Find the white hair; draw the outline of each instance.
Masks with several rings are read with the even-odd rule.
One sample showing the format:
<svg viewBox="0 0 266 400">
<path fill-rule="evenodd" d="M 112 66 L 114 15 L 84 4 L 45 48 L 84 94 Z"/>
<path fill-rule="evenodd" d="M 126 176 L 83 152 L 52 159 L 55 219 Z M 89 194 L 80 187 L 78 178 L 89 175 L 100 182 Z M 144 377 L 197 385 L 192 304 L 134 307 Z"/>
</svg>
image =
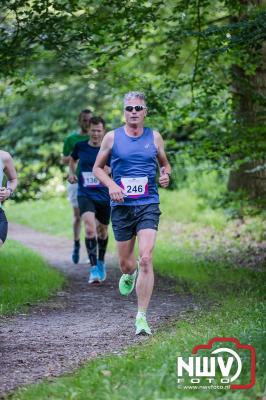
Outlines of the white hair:
<svg viewBox="0 0 266 400">
<path fill-rule="evenodd" d="M 145 95 L 143 92 L 135 91 L 131 91 L 133 92 L 129 92 L 125 94 L 124 99 L 124 105 L 126 105 L 129 100 L 133 99 L 138 98 L 144 101 L 145 106 L 146 106 L 146 102 Z"/>
</svg>

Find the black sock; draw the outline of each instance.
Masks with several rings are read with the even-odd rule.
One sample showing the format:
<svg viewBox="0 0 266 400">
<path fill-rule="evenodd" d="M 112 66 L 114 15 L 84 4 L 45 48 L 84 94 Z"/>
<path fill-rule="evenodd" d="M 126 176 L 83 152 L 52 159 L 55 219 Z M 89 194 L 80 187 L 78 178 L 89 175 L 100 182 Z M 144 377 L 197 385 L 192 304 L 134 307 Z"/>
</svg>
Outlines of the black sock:
<svg viewBox="0 0 266 400">
<path fill-rule="evenodd" d="M 74 240 L 74 246 L 75 248 L 79 248 L 80 246 L 80 240 Z"/>
<path fill-rule="evenodd" d="M 93 238 L 85 238 L 85 243 L 88 255 L 91 265 L 92 266 L 97 265 L 97 241 L 95 237 Z"/>
<path fill-rule="evenodd" d="M 106 239 L 102 239 L 98 238 L 98 253 L 99 253 L 98 257 L 100 261 L 104 261 L 104 259 L 107 247 L 108 239 L 108 235 Z"/>
</svg>

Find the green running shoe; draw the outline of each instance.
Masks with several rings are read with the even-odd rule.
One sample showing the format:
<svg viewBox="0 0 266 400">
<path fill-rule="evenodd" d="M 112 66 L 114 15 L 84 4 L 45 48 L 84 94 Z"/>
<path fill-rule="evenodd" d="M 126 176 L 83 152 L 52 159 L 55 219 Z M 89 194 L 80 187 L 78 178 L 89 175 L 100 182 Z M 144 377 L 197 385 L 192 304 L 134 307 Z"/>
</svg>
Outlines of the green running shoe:
<svg viewBox="0 0 266 400">
<path fill-rule="evenodd" d="M 121 295 L 129 295 L 133 290 L 135 286 L 135 282 L 137 277 L 138 271 L 138 269 L 136 269 L 134 273 L 130 275 L 131 274 L 123 274 L 120 279 L 119 282 L 119 290 Z"/>
<path fill-rule="evenodd" d="M 152 333 L 150 328 L 146 320 L 146 316 L 136 317 L 135 327 L 136 325 L 136 330 L 135 334 L 138 335 L 151 335 Z"/>
</svg>

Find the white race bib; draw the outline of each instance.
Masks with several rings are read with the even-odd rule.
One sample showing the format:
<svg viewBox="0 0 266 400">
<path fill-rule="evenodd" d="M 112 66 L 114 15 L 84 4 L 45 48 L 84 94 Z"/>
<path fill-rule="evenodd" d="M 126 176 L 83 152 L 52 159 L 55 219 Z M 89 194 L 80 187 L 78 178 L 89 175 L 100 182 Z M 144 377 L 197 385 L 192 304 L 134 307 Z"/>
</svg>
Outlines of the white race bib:
<svg viewBox="0 0 266 400">
<path fill-rule="evenodd" d="M 101 186 L 101 185 L 100 181 L 96 178 L 92 172 L 82 172 L 83 182 L 83 187 L 96 187 Z"/>
<path fill-rule="evenodd" d="M 144 177 L 134 177 L 136 178 L 127 177 L 121 178 L 121 185 L 124 190 L 125 197 L 134 198 L 144 197 L 148 196 L 148 177 L 146 176 Z"/>
</svg>

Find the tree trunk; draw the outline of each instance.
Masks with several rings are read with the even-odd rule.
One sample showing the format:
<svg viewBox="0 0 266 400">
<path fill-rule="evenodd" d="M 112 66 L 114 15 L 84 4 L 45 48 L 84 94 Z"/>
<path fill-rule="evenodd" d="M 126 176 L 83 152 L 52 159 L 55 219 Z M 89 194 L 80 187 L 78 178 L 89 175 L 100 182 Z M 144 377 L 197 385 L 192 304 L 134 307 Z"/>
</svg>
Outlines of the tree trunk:
<svg viewBox="0 0 266 400">
<path fill-rule="evenodd" d="M 266 99 L 266 42 L 264 42 L 261 51 L 261 60 L 260 64 L 256 70 L 255 75 L 248 77 L 243 69 L 238 66 L 232 66 L 233 86 L 233 91 L 234 109 L 237 121 L 236 134 L 241 136 L 242 132 L 252 132 L 251 129 L 259 129 L 266 132 L 266 110 L 259 99 Z M 246 191 L 250 198 L 254 198 L 266 196 L 266 168 L 259 169 L 258 167 L 266 164 L 266 159 L 248 162 L 243 164 L 235 171 L 231 171 L 229 176 L 228 187 L 229 190 L 236 191 L 241 189 Z M 254 5 L 254 1 L 250 0 L 242 0 L 241 3 L 249 6 Z M 263 0 L 257 0 L 255 4 L 262 4 Z M 241 153 L 234 159 L 241 159 Z M 250 134 L 250 141 L 254 140 Z M 252 48 L 250 51 L 252 57 Z M 253 170 L 255 172 L 249 172 Z"/>
</svg>

